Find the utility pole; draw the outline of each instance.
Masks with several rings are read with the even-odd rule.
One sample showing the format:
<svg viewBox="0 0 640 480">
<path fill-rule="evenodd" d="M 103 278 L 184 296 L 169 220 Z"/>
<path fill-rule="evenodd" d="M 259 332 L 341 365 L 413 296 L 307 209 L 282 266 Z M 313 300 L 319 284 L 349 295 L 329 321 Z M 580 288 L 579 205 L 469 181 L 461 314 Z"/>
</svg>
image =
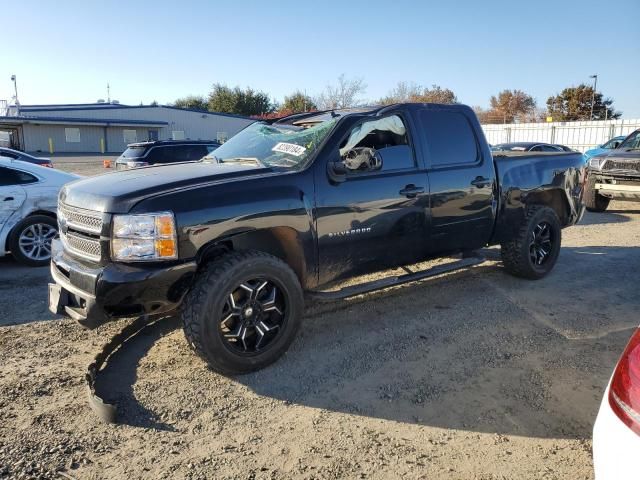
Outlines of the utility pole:
<svg viewBox="0 0 640 480">
<path fill-rule="evenodd" d="M 109 104 L 111 103 L 110 96 L 110 86 L 108 82 L 107 85 L 107 103 Z"/>
<path fill-rule="evenodd" d="M 593 120 L 594 105 L 595 99 L 595 91 L 596 93 L 598 75 L 594 74 L 589 77 L 594 79 L 594 83 L 592 93 L 591 107 L 590 120 Z"/>
<path fill-rule="evenodd" d="M 20 116 L 19 115 L 19 104 L 17 88 L 17 83 L 16 76 L 15 74 L 11 76 L 11 80 L 13 81 L 14 85 L 14 97 L 15 101 L 16 115 Z"/>
</svg>

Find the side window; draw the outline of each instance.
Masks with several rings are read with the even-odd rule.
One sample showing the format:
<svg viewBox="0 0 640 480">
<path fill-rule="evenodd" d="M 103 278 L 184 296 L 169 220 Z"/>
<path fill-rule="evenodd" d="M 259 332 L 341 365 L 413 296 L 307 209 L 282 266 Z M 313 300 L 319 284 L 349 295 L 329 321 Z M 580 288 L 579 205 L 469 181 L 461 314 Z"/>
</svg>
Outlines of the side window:
<svg viewBox="0 0 640 480">
<path fill-rule="evenodd" d="M 14 159 L 18 159 L 19 157 L 19 155 L 13 152 L 7 151 L 2 150 L 1 152 L 0 150 L 0 156 L 3 156 Z"/>
<path fill-rule="evenodd" d="M 0 167 L 0 186 L 21 185 L 27 184 L 34 183 L 38 181 L 37 177 L 25 172 L 4 167 Z"/>
<path fill-rule="evenodd" d="M 538 145 L 539 146 L 535 146 L 530 149 L 531 152 L 539 152 L 543 151 L 543 150 L 542 146 Z"/>
<path fill-rule="evenodd" d="M 384 171 L 413 168 L 415 164 L 412 150 L 409 145 L 407 131 L 404 123 L 400 116 L 392 115 L 360 124 L 353 128 L 350 133 L 340 146 L 339 150 L 342 162 L 350 173 L 359 173 L 377 170 Z"/>
<path fill-rule="evenodd" d="M 420 113 L 420 118 L 430 154 L 431 163 L 432 167 L 445 167 L 451 165 L 472 164 L 477 162 L 479 154 L 475 134 L 470 123 L 465 115 L 457 112 L 441 110 L 425 110 Z"/>
<path fill-rule="evenodd" d="M 199 160 L 206 156 L 209 152 L 206 145 L 195 145 L 193 146 L 192 146 L 189 152 L 189 156 L 188 160 Z"/>
<path fill-rule="evenodd" d="M 169 149 L 160 147 L 154 147 L 149 150 L 149 152 L 143 160 L 149 163 L 149 164 L 164 163 L 168 160 L 165 159 L 165 152 Z"/>
</svg>

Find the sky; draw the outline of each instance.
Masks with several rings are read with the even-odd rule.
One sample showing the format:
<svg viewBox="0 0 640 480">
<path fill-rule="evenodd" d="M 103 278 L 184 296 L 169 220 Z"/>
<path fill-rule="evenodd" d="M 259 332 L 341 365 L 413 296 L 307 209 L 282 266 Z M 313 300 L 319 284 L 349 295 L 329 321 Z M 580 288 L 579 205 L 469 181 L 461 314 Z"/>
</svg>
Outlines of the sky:
<svg viewBox="0 0 640 480">
<path fill-rule="evenodd" d="M 462 103 L 487 107 L 491 96 L 504 89 L 520 89 L 535 97 L 539 107 L 544 107 L 547 97 L 558 93 L 565 87 L 592 82 L 589 75 L 598 74 L 598 90 L 614 100 L 614 107 L 623 112 L 623 118 L 640 118 L 640 0 L 470 1 L 343 0 L 297 1 L 113 0 L 101 2 L 66 0 L 55 1 L 2 0 L 4 42 L 0 55 L 0 99 L 10 99 L 14 92 L 10 76 L 16 74 L 21 104 L 84 103 L 107 97 L 106 84 L 111 84 L 111 97 L 124 104 L 169 103 L 188 94 L 207 94 L 215 82 L 265 91 L 276 101 L 299 88 L 314 97 L 343 73 L 349 78 L 363 78 L 368 87 L 363 98 L 372 102 L 385 95 L 401 80 L 428 86 L 435 84 L 452 89 Z"/>
</svg>

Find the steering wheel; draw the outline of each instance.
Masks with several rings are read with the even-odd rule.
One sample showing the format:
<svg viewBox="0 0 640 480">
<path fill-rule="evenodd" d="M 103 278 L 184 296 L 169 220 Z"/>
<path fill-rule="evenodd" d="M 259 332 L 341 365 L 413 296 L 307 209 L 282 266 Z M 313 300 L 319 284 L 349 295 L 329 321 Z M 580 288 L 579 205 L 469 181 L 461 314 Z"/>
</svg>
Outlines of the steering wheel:
<svg viewBox="0 0 640 480">
<path fill-rule="evenodd" d="M 379 154 L 375 149 L 368 147 L 355 147 L 351 149 L 344 155 L 343 162 L 348 169 L 353 171 L 362 170 L 367 171 L 376 170 L 380 168 L 382 164 L 381 158 Z"/>
</svg>

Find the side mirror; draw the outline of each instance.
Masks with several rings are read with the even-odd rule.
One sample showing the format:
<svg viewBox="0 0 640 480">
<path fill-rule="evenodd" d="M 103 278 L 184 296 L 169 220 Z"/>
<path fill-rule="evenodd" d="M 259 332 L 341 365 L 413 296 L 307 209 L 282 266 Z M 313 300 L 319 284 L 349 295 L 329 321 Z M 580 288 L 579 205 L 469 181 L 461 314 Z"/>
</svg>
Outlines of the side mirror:
<svg viewBox="0 0 640 480">
<path fill-rule="evenodd" d="M 328 162 L 327 167 L 327 172 L 330 180 L 336 183 L 341 183 L 345 181 L 347 176 L 348 169 L 341 160 L 336 161 L 332 161 Z"/>
</svg>

